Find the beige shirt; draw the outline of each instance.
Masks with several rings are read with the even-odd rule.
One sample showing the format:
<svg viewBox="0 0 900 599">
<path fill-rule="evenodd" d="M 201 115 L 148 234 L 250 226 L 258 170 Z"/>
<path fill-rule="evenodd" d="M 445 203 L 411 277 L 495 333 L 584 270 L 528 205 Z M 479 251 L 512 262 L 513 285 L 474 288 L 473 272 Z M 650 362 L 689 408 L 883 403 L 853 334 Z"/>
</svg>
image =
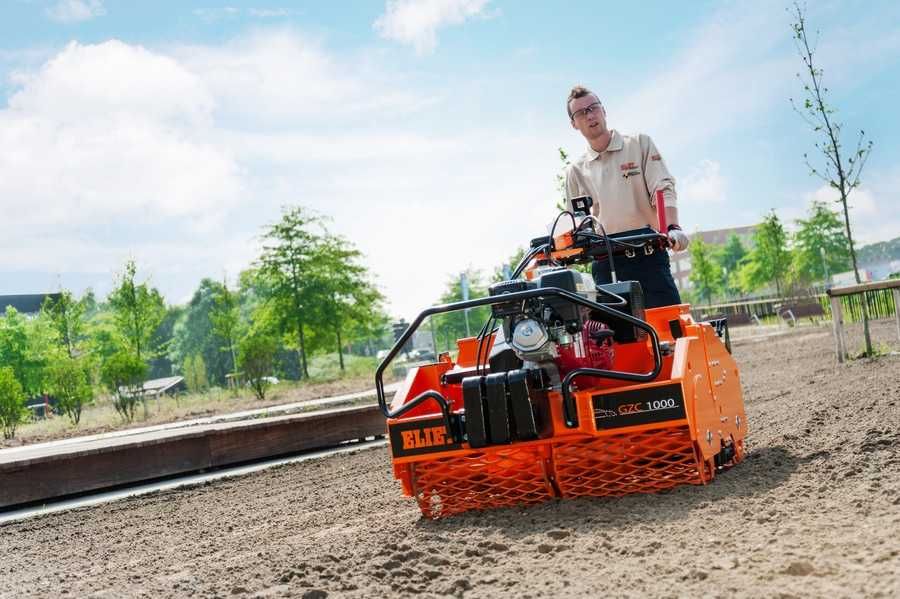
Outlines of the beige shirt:
<svg viewBox="0 0 900 599">
<path fill-rule="evenodd" d="M 590 148 L 585 154 L 570 165 L 566 173 L 566 187 L 567 209 L 571 210 L 571 198 L 587 195 L 592 196 L 594 203 L 592 212 L 603 225 L 608 234 L 641 228 L 648 225 L 658 230 L 658 220 L 655 207 L 655 192 L 659 189 L 664 190 L 665 206 L 676 206 L 675 182 L 653 142 L 648 135 L 627 136 L 612 129 L 610 143 L 606 150 L 599 153 Z"/>
</svg>

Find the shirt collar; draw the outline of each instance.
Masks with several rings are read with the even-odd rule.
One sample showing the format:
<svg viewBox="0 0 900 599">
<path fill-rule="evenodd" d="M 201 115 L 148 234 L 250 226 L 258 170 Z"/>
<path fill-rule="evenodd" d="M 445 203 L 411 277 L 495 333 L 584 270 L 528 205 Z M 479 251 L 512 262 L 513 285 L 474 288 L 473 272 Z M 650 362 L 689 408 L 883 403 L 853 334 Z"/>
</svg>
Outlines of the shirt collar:
<svg viewBox="0 0 900 599">
<path fill-rule="evenodd" d="M 603 154 L 607 152 L 619 151 L 623 149 L 623 139 L 617 130 L 611 130 L 611 136 L 609 144 L 604 152 L 597 152 L 589 146 L 587 152 L 587 154 L 591 161 L 597 159 Z"/>
</svg>

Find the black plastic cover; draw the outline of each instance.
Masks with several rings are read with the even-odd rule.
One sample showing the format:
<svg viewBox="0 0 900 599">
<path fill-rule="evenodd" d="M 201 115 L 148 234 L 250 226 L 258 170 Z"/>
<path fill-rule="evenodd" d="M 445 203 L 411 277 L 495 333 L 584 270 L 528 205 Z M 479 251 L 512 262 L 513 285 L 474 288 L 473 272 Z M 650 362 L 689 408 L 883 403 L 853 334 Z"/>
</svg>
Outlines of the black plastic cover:
<svg viewBox="0 0 900 599">
<path fill-rule="evenodd" d="M 506 389 L 507 372 L 489 374 L 484 378 L 485 392 L 485 405 L 488 424 L 488 437 L 491 444 L 502 444 L 511 442 L 511 435 L 508 404 Z"/>
<path fill-rule="evenodd" d="M 636 281 L 622 281 L 614 283 L 598 285 L 599 289 L 613 293 L 626 299 L 626 306 L 616 306 L 615 309 L 641 320 L 645 320 L 645 313 L 643 293 L 640 283 Z M 604 323 L 615 332 L 614 340 L 619 343 L 626 343 L 645 340 L 647 332 L 619 318 L 594 310 L 591 314 L 591 319 Z M 607 301 L 602 294 L 598 294 L 598 302 Z"/>
<path fill-rule="evenodd" d="M 488 442 L 484 405 L 482 400 L 483 394 L 483 382 L 485 377 L 479 376 L 473 376 L 462 379 L 463 400 L 465 409 L 465 429 L 469 445 L 474 448 L 478 448 L 486 446 Z"/>
<path fill-rule="evenodd" d="M 538 438 L 538 423 L 536 419 L 534 407 L 530 398 L 531 392 L 529 381 L 528 372 L 524 370 L 515 370 L 507 373 L 510 409 L 512 413 L 516 439 L 529 440 Z"/>
</svg>

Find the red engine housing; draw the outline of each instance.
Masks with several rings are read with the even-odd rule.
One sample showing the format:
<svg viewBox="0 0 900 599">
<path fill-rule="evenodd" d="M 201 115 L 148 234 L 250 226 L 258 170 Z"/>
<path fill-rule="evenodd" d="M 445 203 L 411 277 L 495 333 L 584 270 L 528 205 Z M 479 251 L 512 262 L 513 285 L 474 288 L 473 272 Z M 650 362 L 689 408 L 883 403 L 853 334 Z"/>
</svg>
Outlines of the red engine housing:
<svg viewBox="0 0 900 599">
<path fill-rule="evenodd" d="M 611 336 L 601 336 L 603 331 L 610 330 L 605 324 L 592 320 L 586 320 L 579 339 L 575 334 L 573 342 L 566 345 L 558 345 L 559 356 L 557 362 L 561 376 L 565 376 L 569 371 L 578 368 L 612 369 L 614 354 Z M 582 384 L 590 384 L 591 377 L 583 377 Z"/>
</svg>

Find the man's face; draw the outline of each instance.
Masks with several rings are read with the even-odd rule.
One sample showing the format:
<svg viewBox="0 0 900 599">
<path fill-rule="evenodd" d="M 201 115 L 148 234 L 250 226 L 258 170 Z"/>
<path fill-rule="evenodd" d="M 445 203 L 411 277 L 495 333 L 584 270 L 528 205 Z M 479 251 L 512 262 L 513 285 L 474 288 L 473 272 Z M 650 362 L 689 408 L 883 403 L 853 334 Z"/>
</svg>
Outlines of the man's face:
<svg viewBox="0 0 900 599">
<path fill-rule="evenodd" d="M 608 133 L 605 110 L 597 97 L 593 94 L 589 94 L 572 100 L 569 105 L 570 111 L 573 116 L 571 121 L 573 128 L 577 129 L 589 142 Z"/>
</svg>

